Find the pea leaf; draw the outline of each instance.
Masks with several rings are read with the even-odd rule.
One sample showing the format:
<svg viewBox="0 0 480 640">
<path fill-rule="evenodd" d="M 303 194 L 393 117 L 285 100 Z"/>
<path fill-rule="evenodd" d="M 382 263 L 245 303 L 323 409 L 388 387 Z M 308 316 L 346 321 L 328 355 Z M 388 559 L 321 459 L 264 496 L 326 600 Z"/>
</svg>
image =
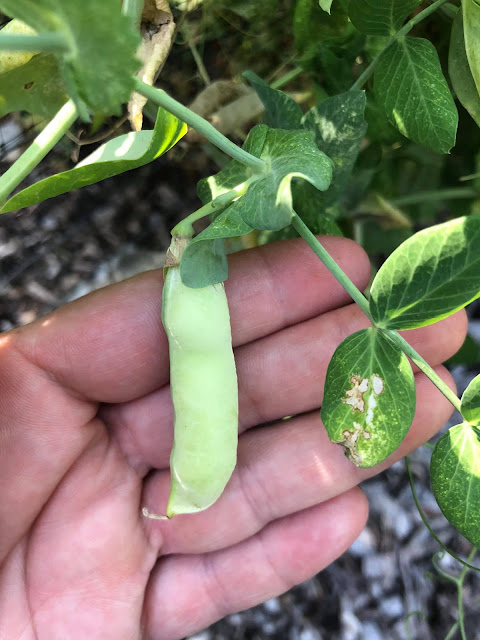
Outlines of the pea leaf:
<svg viewBox="0 0 480 640">
<path fill-rule="evenodd" d="M 293 27 L 294 38 L 296 47 L 300 54 L 306 53 L 320 42 L 327 44 L 339 44 L 345 42 L 350 36 L 353 30 L 352 25 L 349 23 L 347 15 L 339 2 L 331 8 L 330 16 L 315 2 L 311 0 L 297 0 L 295 8 Z"/>
<path fill-rule="evenodd" d="M 319 0 L 319 6 L 325 11 L 330 14 L 331 10 L 331 7 L 333 0 Z"/>
<path fill-rule="evenodd" d="M 394 42 L 380 57 L 374 74 L 374 89 L 378 100 L 383 106 L 388 117 L 401 133 L 410 139 L 439 153 L 448 153 L 455 143 L 458 115 L 454 102 L 442 72 L 436 49 L 430 41 L 419 38 L 403 37 Z"/>
<path fill-rule="evenodd" d="M 273 89 L 264 81 L 251 71 L 247 71 L 242 74 L 250 83 L 264 105 L 265 109 L 264 123 L 271 128 L 292 129 L 298 129 L 302 128 L 301 122 L 303 114 L 299 106 L 295 100 L 280 90 Z"/>
<path fill-rule="evenodd" d="M 232 159 L 219 173 L 204 179 L 200 180 L 197 186 L 197 192 L 201 201 L 205 204 L 216 198 L 220 195 L 229 191 L 236 186 L 244 182 L 251 177 L 252 173 L 244 164 Z M 257 125 L 251 129 L 242 148 L 256 157 L 260 157 L 266 138 L 268 127 L 263 125 Z"/>
<path fill-rule="evenodd" d="M 394 35 L 403 24 L 408 16 L 421 4 L 421 0 L 380 0 L 350 0 L 348 7 L 348 14 L 351 21 L 358 30 L 365 34 L 378 36 L 389 35 Z"/>
<path fill-rule="evenodd" d="M 480 127 L 480 99 L 475 82 L 470 69 L 465 47 L 465 42 L 463 28 L 463 19 L 462 12 L 458 11 L 453 22 L 450 41 L 448 63 L 449 76 L 454 90 L 458 99 L 474 120 Z"/>
<path fill-rule="evenodd" d="M 378 325 L 391 329 L 402 330 L 429 325 L 456 312 L 480 296 L 480 215 L 455 219 L 426 229 L 417 233 L 408 239 L 389 256 L 376 275 L 371 288 L 370 307 L 373 318 Z"/>
<path fill-rule="evenodd" d="M 464 420 L 475 425 L 480 426 L 480 375 L 477 375 L 469 384 L 462 396 L 461 403 L 461 412 Z"/>
<path fill-rule="evenodd" d="M 192 288 L 199 288 L 225 281 L 228 276 L 228 266 L 223 239 L 230 237 L 237 237 L 253 231 L 230 206 L 223 212 L 202 232 L 191 241 L 183 253 L 180 266 L 181 277 L 184 284 Z"/>
<path fill-rule="evenodd" d="M 26 64 L 35 54 L 35 52 L 27 51 L 14 51 L 2 50 L 0 53 L 0 72 L 1 74 Z M 23 22 L 14 19 L 12 20 L 2 27 L 0 32 L 2 36 L 6 34 L 29 35 L 34 35 L 35 31 Z"/>
<path fill-rule="evenodd" d="M 8 200 L 0 210 L 0 214 L 23 208 L 79 188 L 86 186 L 139 167 L 151 162 L 174 146 L 186 133 L 186 125 L 165 110 L 159 108 L 154 129 L 128 133 L 117 137 L 103 145 L 86 158 L 73 169 L 54 175 L 24 189 Z"/>
<path fill-rule="evenodd" d="M 431 460 L 430 468 L 431 480 L 434 495 L 441 510 L 450 523 L 475 546 L 480 546 L 480 428 L 463 423 L 452 427 L 436 444 Z"/>
<path fill-rule="evenodd" d="M 480 53 L 479 49 L 480 43 L 480 6 L 476 0 L 462 0 L 463 26 L 466 55 L 468 60 L 473 79 L 479 94 L 480 92 Z"/>
<path fill-rule="evenodd" d="M 343 236 L 343 234 L 332 215 L 325 211 L 324 203 L 322 199 L 324 194 L 313 187 L 309 182 L 303 181 L 297 181 L 292 185 L 293 205 L 295 211 L 311 231 L 316 234 L 321 234 Z M 295 237 L 299 234 L 293 229 L 293 234 L 287 237 Z"/>
<path fill-rule="evenodd" d="M 251 228 L 262 230 L 278 230 L 289 224 L 292 216 L 292 206 L 291 183 L 293 178 L 301 178 L 311 183 L 316 189 L 326 190 L 330 184 L 332 172 L 332 162 L 315 144 L 312 133 L 305 131 L 288 131 L 277 129 L 268 129 L 264 146 L 260 157 L 265 160 L 269 169 L 267 174 L 253 182 L 244 196 L 231 205 Z"/>
<path fill-rule="evenodd" d="M 415 413 L 415 386 L 413 373 L 406 356 L 380 332 L 372 327 L 354 333 L 342 342 L 336 350 L 328 367 L 325 384 L 325 392 L 322 404 L 321 417 L 331 441 L 344 445 L 346 455 L 357 466 L 367 468 L 380 463 L 398 448 L 408 431 Z"/>
<path fill-rule="evenodd" d="M 305 127 L 314 133 L 316 145 L 334 162 L 332 182 L 328 190 L 317 199 L 318 206 L 325 207 L 335 202 L 343 191 L 349 179 L 358 155 L 367 127 L 364 117 L 366 102 L 365 92 L 360 90 L 351 90 L 344 93 L 328 98 L 312 109 L 304 116 L 303 123 Z"/>
<path fill-rule="evenodd" d="M 81 2 L 58 0 L 0 0 L 0 9 L 9 16 L 20 19 L 40 33 L 50 32 L 63 33 L 67 42 L 72 42 L 72 47 L 68 54 L 60 58 L 60 66 L 65 84 L 70 95 L 74 99 L 83 118 L 88 119 L 87 105 L 92 111 L 120 115 L 122 103 L 127 102 L 134 87 L 134 76 L 140 65 L 135 53 L 141 40 L 132 27 L 131 20 L 121 13 L 121 6 L 118 0 L 85 0 Z"/>
<path fill-rule="evenodd" d="M 0 118 L 9 113 L 17 111 L 24 111 L 49 118 L 54 116 L 68 98 L 61 76 L 56 59 L 51 55 L 40 54 L 34 56 L 25 64 L 0 74 Z"/>
<path fill-rule="evenodd" d="M 216 238 L 211 240 L 196 243 L 190 251 L 182 257 L 180 269 L 182 282 L 187 286 L 193 288 L 199 288 L 224 281 L 228 276 L 228 266 L 223 238 Z"/>
</svg>

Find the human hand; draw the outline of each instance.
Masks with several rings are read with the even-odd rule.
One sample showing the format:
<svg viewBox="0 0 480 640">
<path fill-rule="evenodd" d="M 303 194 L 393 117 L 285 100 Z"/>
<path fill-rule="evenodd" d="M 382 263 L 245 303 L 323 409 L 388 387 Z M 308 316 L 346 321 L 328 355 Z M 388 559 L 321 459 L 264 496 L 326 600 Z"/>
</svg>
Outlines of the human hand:
<svg viewBox="0 0 480 640">
<path fill-rule="evenodd" d="M 134 640 L 174 640 L 195 632 L 227 614 L 253 606 L 312 576 L 342 554 L 359 534 L 367 518 L 367 500 L 356 484 L 391 464 L 431 437 L 448 419 L 452 407 L 424 376 L 416 371 L 418 397 L 415 421 L 401 448 L 383 465 L 365 471 L 354 467 L 327 437 L 318 415 L 326 370 L 331 355 L 342 339 L 369 323 L 302 240 L 292 240 L 231 255 L 231 276 L 227 284 L 239 381 L 240 435 L 237 469 L 220 500 L 207 511 L 166 521 L 145 520 L 140 511 L 143 504 L 156 513 L 165 508 L 169 487 L 169 455 L 172 442 L 173 416 L 168 384 L 168 349 L 160 318 L 162 272 L 150 272 L 87 296 L 23 328 L 0 335 L 0 639 L 5 640 Z M 456 351 L 465 337 L 466 318 L 464 311 L 431 327 L 407 332 L 407 339 L 450 385 L 454 386 L 447 371 L 438 365 Z M 351 241 L 332 237 L 322 239 L 325 246 L 360 289 L 366 286 L 370 268 L 364 252 Z M 287 415 L 298 415 L 286 422 L 280 419 Z"/>
</svg>

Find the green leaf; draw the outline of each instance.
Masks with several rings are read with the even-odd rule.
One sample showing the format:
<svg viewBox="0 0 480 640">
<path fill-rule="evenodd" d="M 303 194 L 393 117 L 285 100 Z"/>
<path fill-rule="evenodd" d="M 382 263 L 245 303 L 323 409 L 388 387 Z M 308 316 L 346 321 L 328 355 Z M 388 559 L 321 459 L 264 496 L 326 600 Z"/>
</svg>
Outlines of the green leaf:
<svg viewBox="0 0 480 640">
<path fill-rule="evenodd" d="M 383 106 L 389 119 L 406 137 L 439 153 L 447 153 L 455 143 L 458 115 L 454 102 L 442 72 L 436 49 L 430 41 L 420 38 L 402 37 L 392 44 L 379 59 L 374 76 L 374 89 L 378 100 Z"/>
<path fill-rule="evenodd" d="M 454 313 L 467 305 L 480 295 L 480 216 L 472 216 L 452 220 L 426 229 L 417 233 L 407 240 L 390 255 L 376 275 L 371 288 L 370 307 L 373 318 L 378 325 L 386 328 L 398 330 L 410 329 L 431 324 Z"/>
<path fill-rule="evenodd" d="M 462 0 L 463 26 L 464 38 L 466 54 L 474 82 L 478 93 L 480 93 L 480 6 L 476 0 Z"/>
<path fill-rule="evenodd" d="M 439 506 L 445 516 L 453 526 L 475 546 L 480 546 L 480 432 L 477 427 L 466 424 L 460 424 L 451 428 L 437 443 L 431 459 L 430 472 L 433 492 Z"/>
<path fill-rule="evenodd" d="M 228 276 L 228 266 L 224 244 L 224 240 L 220 238 L 216 238 L 208 241 L 198 242 L 182 257 L 180 270 L 182 282 L 187 286 L 194 288 L 198 288 L 225 281 Z"/>
<path fill-rule="evenodd" d="M 250 185 L 245 195 L 231 205 L 251 228 L 262 230 L 278 230 L 289 224 L 292 216 L 292 206 L 291 183 L 293 178 L 301 178 L 311 183 L 316 189 L 324 191 L 330 184 L 332 173 L 332 162 L 315 144 L 312 133 L 307 131 L 286 131 L 278 129 L 268 129 L 264 146 L 260 157 L 266 161 L 269 171 Z"/>
<path fill-rule="evenodd" d="M 252 174 L 250 169 L 238 161 L 232 160 L 219 173 L 204 179 L 200 180 L 197 186 L 197 192 L 200 199 L 205 204 L 211 201 L 249 179 Z M 259 158 L 266 140 L 268 126 L 263 125 L 257 125 L 251 129 L 242 147 L 247 152 Z"/>
<path fill-rule="evenodd" d="M 458 11 L 454 20 L 452 28 L 449 50 L 448 65 L 450 79 L 454 90 L 458 99 L 474 120 L 480 127 L 480 98 L 469 65 L 466 52 L 464 35 L 463 30 L 463 19 L 462 12 Z"/>
<path fill-rule="evenodd" d="M 343 233 L 331 215 L 325 211 L 323 197 L 324 194 L 313 187 L 309 182 L 303 181 L 297 181 L 292 186 L 293 205 L 295 211 L 313 234 L 319 234 L 343 236 Z M 293 228 L 293 233 L 290 237 L 297 237 L 297 232 Z"/>
<path fill-rule="evenodd" d="M 333 0 L 319 0 L 319 6 L 325 11 L 330 14 L 331 10 L 331 7 Z"/>
<path fill-rule="evenodd" d="M 304 54 L 319 42 L 326 44 L 340 44 L 345 42 L 351 35 L 353 28 L 349 23 L 347 15 L 339 3 L 334 4 L 329 15 L 313 0 L 297 0 L 294 16 L 293 29 L 295 45 L 300 54 Z"/>
<path fill-rule="evenodd" d="M 367 468 L 380 463 L 398 448 L 408 431 L 415 413 L 415 385 L 413 373 L 406 355 L 376 329 L 368 328 L 354 333 L 342 342 L 334 353 L 327 371 L 321 417 L 331 441 L 342 444 L 349 459 L 357 466 Z"/>
<path fill-rule="evenodd" d="M 14 51 L 2 50 L 0 53 L 0 72 L 1 74 L 26 64 L 35 54 L 35 52 L 27 51 Z M 7 34 L 26 35 L 33 35 L 37 32 L 21 21 L 13 19 L 2 27 L 0 32 L 2 36 Z"/>
<path fill-rule="evenodd" d="M 21 66 L 0 74 L 0 118 L 11 112 L 24 111 L 47 118 L 52 118 L 68 99 L 66 91 L 60 73 L 56 59 L 51 55 L 40 54 L 34 56 L 30 61 Z"/>
<path fill-rule="evenodd" d="M 334 162 L 332 182 L 329 188 L 318 201 L 320 206 L 325 207 L 336 201 L 343 191 L 350 177 L 360 149 L 367 127 L 364 117 L 366 102 L 365 92 L 360 90 L 352 90 L 327 99 L 309 111 L 304 117 L 303 123 L 305 127 L 314 133 L 316 145 Z"/>
<path fill-rule="evenodd" d="M 469 384 L 462 396 L 461 403 L 461 412 L 464 420 L 475 425 L 480 426 L 480 375 L 477 375 Z"/>
<path fill-rule="evenodd" d="M 247 71 L 242 74 L 253 87 L 265 107 L 264 123 L 271 128 L 290 129 L 298 129 L 302 128 L 301 122 L 303 114 L 299 106 L 295 100 L 280 90 L 273 89 L 252 71 Z"/>
<path fill-rule="evenodd" d="M 134 75 L 141 63 L 135 55 L 141 38 L 134 30 L 130 19 L 121 14 L 121 5 L 118 0 L 82 0 L 82 2 L 59 0 L 0 0 L 0 9 L 9 16 L 20 19 L 40 33 L 52 32 L 64 34 L 66 40 L 71 43 L 71 50 L 67 55 L 60 57 L 60 66 L 65 84 L 71 96 L 75 101 L 83 118 L 88 119 L 87 105 L 92 111 L 120 115 L 122 104 L 127 102 L 134 87 Z"/>
<path fill-rule="evenodd" d="M 184 284 L 192 288 L 199 288 L 225 281 L 228 276 L 228 264 L 224 247 L 223 238 L 236 237 L 247 234 L 252 230 L 230 206 L 224 211 L 203 231 L 190 242 L 183 253 L 180 266 L 181 277 Z"/>
<path fill-rule="evenodd" d="M 356 28 L 363 33 L 370 35 L 380 36 L 385 35 L 393 35 L 398 31 L 405 21 L 408 16 L 421 4 L 421 0 L 350 0 L 348 7 L 348 14 L 350 19 Z"/>
<path fill-rule="evenodd" d="M 166 152 L 178 142 L 186 132 L 186 126 L 175 117 L 162 109 L 159 109 L 154 130 L 145 130 L 121 135 L 101 146 L 74 168 L 70 170 L 54 175 L 26 188 L 10 198 L 0 210 L 0 214 L 23 208 L 65 193 L 106 179 L 147 164 Z"/>
</svg>

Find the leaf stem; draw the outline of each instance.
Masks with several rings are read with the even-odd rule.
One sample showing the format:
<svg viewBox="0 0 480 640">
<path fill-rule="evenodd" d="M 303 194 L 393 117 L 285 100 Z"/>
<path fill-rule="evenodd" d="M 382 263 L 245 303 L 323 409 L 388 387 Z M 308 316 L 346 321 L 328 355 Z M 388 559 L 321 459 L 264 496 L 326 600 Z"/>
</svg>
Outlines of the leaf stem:
<svg viewBox="0 0 480 640">
<path fill-rule="evenodd" d="M 398 31 L 392 36 L 381 51 L 372 61 L 369 65 L 358 78 L 352 86 L 352 89 L 361 89 L 373 73 L 378 62 L 383 53 L 396 41 L 410 32 L 412 28 L 429 16 L 442 6 L 448 2 L 448 0 L 437 0 L 435 2 L 412 18 Z"/>
<path fill-rule="evenodd" d="M 0 50 L 15 51 L 44 52 L 55 53 L 64 53 L 70 51 L 70 45 L 62 33 L 50 33 L 26 35 L 10 33 L 0 34 Z"/>
<path fill-rule="evenodd" d="M 192 238 L 194 234 L 193 223 L 207 216 L 217 212 L 226 207 L 246 192 L 249 184 L 246 182 L 239 185 L 233 189 L 227 192 L 222 194 L 216 198 L 190 214 L 171 229 L 171 235 L 186 238 Z"/>
<path fill-rule="evenodd" d="M 37 136 L 32 143 L 20 157 L 0 178 L 0 204 L 4 203 L 9 195 L 40 162 L 63 136 L 77 118 L 77 111 L 73 101 L 69 100 L 57 113 L 49 123 Z"/>
<path fill-rule="evenodd" d="M 463 585 L 468 568 L 465 564 L 462 569 L 461 573 L 457 581 L 457 600 L 458 618 L 458 622 L 460 629 L 462 640 L 467 640 L 464 622 L 463 590 Z M 467 559 L 467 563 L 471 563 L 476 553 L 477 549 L 473 547 Z"/>
<path fill-rule="evenodd" d="M 385 329 L 381 329 L 382 332 L 404 352 L 444 395 L 459 413 L 461 413 L 460 406 L 461 405 L 460 400 L 456 395 L 440 377 L 430 366 L 397 331 Z"/>
<path fill-rule="evenodd" d="M 456 199 L 468 199 L 478 197 L 478 192 L 475 188 L 459 187 L 458 188 L 444 189 L 419 192 L 396 198 L 390 199 L 389 203 L 395 206 L 402 206 L 439 200 Z"/>
<path fill-rule="evenodd" d="M 164 91 L 160 89 L 152 87 L 143 82 L 139 79 L 135 77 L 135 90 L 142 95 L 146 97 L 156 104 L 162 107 L 196 130 L 205 137 L 213 144 L 232 158 L 251 168 L 254 173 L 263 173 L 267 170 L 265 161 L 252 155 L 239 147 L 227 138 L 216 129 L 207 121 L 171 97 Z"/>
<path fill-rule="evenodd" d="M 404 460 L 405 462 L 408 476 L 413 498 L 418 512 L 424 524 L 430 532 L 432 536 L 444 551 L 447 553 L 457 561 L 465 568 L 478 572 L 480 572 L 480 568 L 470 564 L 471 561 L 470 556 L 468 563 L 463 560 L 446 546 L 431 527 L 425 514 L 420 504 L 416 490 L 413 475 L 411 470 L 410 463 L 408 456 L 405 456 Z"/>
<path fill-rule="evenodd" d="M 341 284 L 370 320 L 375 327 L 370 311 L 369 304 L 367 299 L 353 283 L 350 279 L 323 247 L 316 237 L 308 228 L 298 215 L 294 213 L 292 220 L 292 225 L 306 242 L 336 279 Z M 460 400 L 455 394 L 429 365 L 400 334 L 395 331 L 379 328 L 382 332 L 404 352 L 431 381 L 451 403 L 460 413 Z"/>
<path fill-rule="evenodd" d="M 300 67 L 295 67 L 286 73 L 282 76 L 270 83 L 270 87 L 274 89 L 279 89 L 283 86 L 291 81 L 300 75 L 304 70 Z"/>
<path fill-rule="evenodd" d="M 291 224 L 297 231 L 336 279 L 345 289 L 366 315 L 372 322 L 368 301 L 365 297 L 330 255 L 324 248 L 316 237 L 309 229 L 298 215 L 294 213 Z"/>
</svg>

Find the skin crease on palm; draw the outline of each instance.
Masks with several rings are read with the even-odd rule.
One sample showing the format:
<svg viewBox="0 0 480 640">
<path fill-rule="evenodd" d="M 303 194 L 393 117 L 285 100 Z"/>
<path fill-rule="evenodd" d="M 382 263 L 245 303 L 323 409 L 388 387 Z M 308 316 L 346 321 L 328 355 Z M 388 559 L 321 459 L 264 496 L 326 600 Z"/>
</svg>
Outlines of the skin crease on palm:
<svg viewBox="0 0 480 640">
<path fill-rule="evenodd" d="M 418 397 L 415 421 L 400 450 L 378 468 L 357 470 L 326 437 L 319 414 L 327 363 L 340 340 L 368 324 L 366 319 L 302 240 L 292 240 L 232 255 L 227 285 L 239 382 L 240 432 L 238 466 L 221 499 L 207 511 L 166 521 L 145 520 L 140 513 L 142 504 L 157 512 L 165 508 L 169 487 L 168 463 L 172 440 L 173 416 L 168 384 L 168 350 L 160 318 L 162 271 L 149 272 L 87 296 L 23 328 L 0 335 L 0 640 L 172 640 L 182 638 L 226 615 L 262 602 L 315 574 L 344 552 L 360 533 L 367 519 L 367 501 L 356 484 L 391 464 L 435 434 L 451 414 L 451 406 L 424 376 L 416 372 Z M 467 331 L 464 311 L 435 325 L 406 333 L 407 339 L 453 388 L 451 377 L 440 364 L 459 348 Z M 368 283 L 370 268 L 366 254 L 349 239 L 323 238 L 324 245 L 360 289 Z M 298 416 L 288 421 L 279 421 L 285 414 Z"/>
</svg>

